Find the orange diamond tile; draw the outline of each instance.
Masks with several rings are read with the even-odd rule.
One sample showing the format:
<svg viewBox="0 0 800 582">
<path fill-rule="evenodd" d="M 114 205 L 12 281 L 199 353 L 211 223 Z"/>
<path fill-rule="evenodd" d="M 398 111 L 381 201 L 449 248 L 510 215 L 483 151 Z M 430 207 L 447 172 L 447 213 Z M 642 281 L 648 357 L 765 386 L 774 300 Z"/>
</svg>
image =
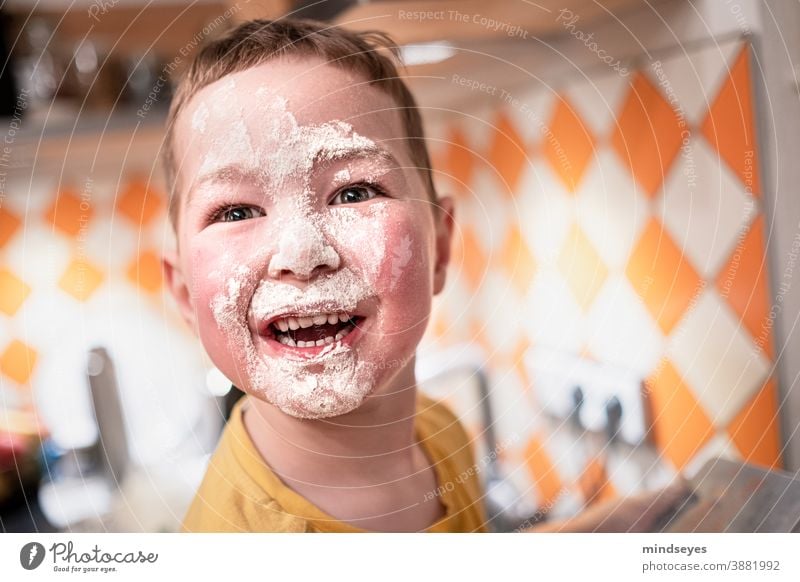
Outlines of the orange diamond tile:
<svg viewBox="0 0 800 582">
<path fill-rule="evenodd" d="M 26 384 L 31 376 L 37 360 L 37 352 L 22 341 L 16 340 L 12 340 L 0 356 L 0 372 L 9 378 L 20 384 Z"/>
<path fill-rule="evenodd" d="M 529 441 L 524 452 L 526 466 L 539 495 L 539 502 L 542 506 L 555 503 L 564 490 L 564 485 L 549 455 L 544 447 L 544 442 L 541 438 L 534 436 Z"/>
<path fill-rule="evenodd" d="M 116 210 L 136 225 L 145 226 L 159 216 L 165 205 L 164 196 L 142 179 L 132 179 L 117 200 Z"/>
<path fill-rule="evenodd" d="M 638 72 L 633 81 L 630 93 L 618 119 L 618 124 L 611 141 L 612 146 L 648 196 L 654 197 L 668 172 L 681 146 L 682 140 L 682 131 L 676 113 L 652 83 L 642 74 Z"/>
<path fill-rule="evenodd" d="M 447 138 L 447 145 L 444 152 L 442 169 L 446 176 L 453 181 L 457 193 L 464 194 L 469 191 L 476 167 L 476 155 L 471 149 L 466 139 L 461 130 L 457 128 L 454 128 L 449 131 Z"/>
<path fill-rule="evenodd" d="M 162 267 L 160 255 L 152 251 L 144 251 L 135 259 L 130 264 L 127 270 L 127 276 L 129 280 L 147 292 L 154 293 L 160 289 L 162 284 Z"/>
<path fill-rule="evenodd" d="M 0 207 L 0 249 L 7 244 L 17 231 L 22 221 L 14 214 L 4 208 Z"/>
<path fill-rule="evenodd" d="M 522 383 L 523 388 L 526 392 L 532 389 L 532 381 L 525 361 L 525 357 L 531 345 L 527 338 L 522 337 L 517 342 L 511 355 L 513 365 Z"/>
<path fill-rule="evenodd" d="M 580 227 L 574 224 L 567 238 L 558 259 L 559 270 L 565 278 L 577 301 L 585 312 L 589 309 L 606 279 L 608 274 L 608 269 Z"/>
<path fill-rule="evenodd" d="M 501 112 L 495 120 L 494 134 L 488 153 L 488 159 L 495 170 L 502 178 L 507 187 L 502 190 L 509 196 L 513 196 L 519 183 L 520 177 L 527 161 L 527 151 L 522 138 L 507 115 Z"/>
<path fill-rule="evenodd" d="M 460 229 L 460 236 L 456 236 L 456 243 L 454 247 L 455 253 L 454 252 L 455 265 L 460 268 L 466 282 L 473 293 L 477 292 L 486 273 L 488 266 L 488 259 L 477 236 L 471 227 L 465 226 Z"/>
<path fill-rule="evenodd" d="M 701 131 L 711 145 L 715 147 L 725 161 L 737 176 L 741 179 L 746 191 L 760 196 L 760 182 L 756 141 L 757 130 L 754 121 L 754 105 L 752 93 L 749 58 L 749 45 L 745 45 L 731 68 L 730 74 L 713 103 L 701 127 Z"/>
<path fill-rule="evenodd" d="M 544 145 L 544 154 L 552 169 L 564 184 L 568 191 L 574 192 L 579 185 L 594 151 L 595 140 L 587 126 L 583 123 L 567 100 L 562 97 L 558 102 L 549 128 L 552 134 L 546 137 Z"/>
<path fill-rule="evenodd" d="M 777 382 L 771 378 L 765 385 L 731 422 L 728 428 L 728 433 L 745 461 L 773 469 L 782 467 L 781 452 L 781 441 L 779 427 L 777 388 Z"/>
<path fill-rule="evenodd" d="M 441 341 L 446 338 L 449 327 L 447 322 L 443 316 L 438 315 L 434 317 L 432 328 L 432 333 L 437 339 Z"/>
<path fill-rule="evenodd" d="M 518 227 L 514 225 L 510 229 L 502 248 L 500 258 L 500 264 L 520 294 L 525 295 L 535 274 L 536 266 L 535 260 Z"/>
<path fill-rule="evenodd" d="M 771 327 L 764 325 L 767 320 L 770 307 L 766 253 L 764 238 L 764 219 L 761 214 L 755 219 L 746 235 L 739 241 L 728 262 L 717 277 L 716 284 L 720 295 L 724 297 L 741 319 L 742 323 L 759 346 L 763 347 L 765 352 L 770 358 L 774 358 L 774 352 Z"/>
<path fill-rule="evenodd" d="M 629 259 L 626 269 L 626 275 L 648 310 L 665 334 L 669 334 L 681 318 L 695 296 L 702 290 L 704 283 L 686 258 L 657 220 L 651 218 Z"/>
<path fill-rule="evenodd" d="M 617 491 L 609 479 L 604 461 L 601 458 L 595 457 L 590 459 L 578 478 L 577 484 L 580 492 L 586 504 L 590 505 L 614 499 L 618 496 Z"/>
<path fill-rule="evenodd" d="M 694 396 L 691 390 L 683 381 L 671 361 L 666 359 L 661 362 L 652 376 L 645 381 L 645 388 L 650 416 L 653 422 L 652 431 L 653 440 L 658 448 L 672 463 L 677 469 L 682 469 L 714 434 L 714 427 L 701 405 Z"/>
<path fill-rule="evenodd" d="M 30 293 L 30 287 L 12 272 L 4 268 L 0 268 L 0 312 L 4 313 L 9 316 L 13 316 Z"/>
<path fill-rule="evenodd" d="M 103 272 L 86 260 L 80 259 L 75 259 L 70 263 L 59 281 L 59 287 L 79 301 L 87 301 L 94 292 L 104 280 Z"/>
<path fill-rule="evenodd" d="M 76 191 L 67 188 L 59 191 L 54 202 L 45 213 L 45 218 L 54 228 L 71 237 L 75 237 L 88 226 L 93 214 L 92 206 L 89 200 L 82 200 Z"/>
</svg>

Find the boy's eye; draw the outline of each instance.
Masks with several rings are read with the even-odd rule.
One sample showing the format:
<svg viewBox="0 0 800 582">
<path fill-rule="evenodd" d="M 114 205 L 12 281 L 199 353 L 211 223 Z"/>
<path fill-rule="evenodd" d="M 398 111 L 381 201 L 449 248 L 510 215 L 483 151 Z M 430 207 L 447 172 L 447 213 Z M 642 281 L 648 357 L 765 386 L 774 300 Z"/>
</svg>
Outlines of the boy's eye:
<svg viewBox="0 0 800 582">
<path fill-rule="evenodd" d="M 217 220 L 221 222 L 234 222 L 264 216 L 264 213 L 256 208 L 248 206 L 233 206 L 221 210 L 217 215 Z"/>
<path fill-rule="evenodd" d="M 353 185 L 340 190 L 331 201 L 331 205 L 348 204 L 363 202 L 374 198 L 382 194 L 376 187 L 364 185 Z"/>
</svg>

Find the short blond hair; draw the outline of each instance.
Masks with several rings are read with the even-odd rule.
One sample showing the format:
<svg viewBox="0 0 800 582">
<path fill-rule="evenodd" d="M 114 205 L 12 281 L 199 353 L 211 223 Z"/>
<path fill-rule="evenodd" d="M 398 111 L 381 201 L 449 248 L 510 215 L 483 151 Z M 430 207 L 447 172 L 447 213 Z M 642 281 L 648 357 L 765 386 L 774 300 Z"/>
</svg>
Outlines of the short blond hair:
<svg viewBox="0 0 800 582">
<path fill-rule="evenodd" d="M 411 160 L 420 172 L 431 200 L 436 201 L 430 158 L 425 141 L 421 117 L 415 99 L 400 75 L 393 59 L 399 60 L 399 47 L 387 34 L 377 31 L 355 32 L 317 21 L 298 19 L 253 20 L 240 24 L 221 37 L 205 44 L 196 55 L 178 84 L 168 113 L 163 162 L 167 185 L 170 195 L 169 216 L 173 226 L 177 225 L 179 197 L 176 187 L 178 170 L 175 157 L 174 128 L 177 118 L 190 99 L 200 90 L 230 74 L 252 68 L 276 58 L 289 56 L 318 57 L 331 64 L 361 75 L 372 85 L 378 87 L 392 97 L 398 106 L 408 141 Z"/>
</svg>

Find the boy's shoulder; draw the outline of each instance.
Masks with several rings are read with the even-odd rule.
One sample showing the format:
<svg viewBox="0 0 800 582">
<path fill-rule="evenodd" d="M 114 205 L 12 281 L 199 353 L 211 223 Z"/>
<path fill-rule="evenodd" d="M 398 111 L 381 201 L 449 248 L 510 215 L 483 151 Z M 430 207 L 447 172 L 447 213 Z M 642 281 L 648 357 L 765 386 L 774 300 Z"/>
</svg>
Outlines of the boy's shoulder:
<svg viewBox="0 0 800 582">
<path fill-rule="evenodd" d="M 459 450 L 469 446 L 470 439 L 459 419 L 444 402 L 435 400 L 420 391 L 417 396 L 417 413 L 415 421 L 417 433 L 420 437 L 432 440 L 435 445 L 447 450 L 448 455 L 457 454 Z"/>
<path fill-rule="evenodd" d="M 183 521 L 182 530 L 188 532 L 306 532 L 306 521 L 300 517 L 288 513 L 269 492 L 253 475 L 257 475 L 262 463 L 252 443 L 241 419 L 241 408 L 244 398 L 235 407 L 225 428 L 219 443 L 209 462 L 205 475 Z"/>
</svg>

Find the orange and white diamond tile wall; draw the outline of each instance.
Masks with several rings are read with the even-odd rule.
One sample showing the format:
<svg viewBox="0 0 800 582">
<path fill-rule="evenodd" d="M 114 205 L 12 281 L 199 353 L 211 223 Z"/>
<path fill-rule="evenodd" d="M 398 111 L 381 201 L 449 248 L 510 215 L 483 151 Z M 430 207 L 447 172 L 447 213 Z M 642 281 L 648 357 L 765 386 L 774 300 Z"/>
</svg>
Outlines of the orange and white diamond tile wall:
<svg viewBox="0 0 800 582">
<path fill-rule="evenodd" d="M 126 427 L 136 461 L 153 463 L 193 432 L 210 394 L 202 394 L 208 365 L 196 342 L 162 294 L 161 256 L 165 242 L 166 196 L 143 175 L 121 171 L 118 164 L 90 180 L 80 176 L 59 180 L 55 171 L 45 177 L 13 176 L 6 181 L 0 216 L 0 358 L 0 430 L 7 429 L 6 420 L 22 416 L 41 424 L 63 447 L 89 446 L 97 438 L 86 374 L 89 349 L 104 346 L 113 357 L 126 414 Z"/>
<path fill-rule="evenodd" d="M 527 106 L 484 106 L 464 116 L 438 120 L 428 131 L 440 190 L 457 196 L 457 228 L 451 277 L 437 303 L 423 350 L 469 341 L 482 346 L 489 365 L 498 442 L 512 444 L 498 452 L 513 478 L 540 503 L 555 503 L 565 490 L 583 499 L 633 491 L 643 485 L 638 475 L 585 453 L 564 428 L 546 423 L 524 358 L 531 348 L 546 346 L 635 370 L 645 382 L 654 440 L 664 475 L 692 468 L 710 455 L 725 454 L 770 467 L 781 465 L 773 341 L 768 323 L 769 293 L 765 241 L 767 234 L 759 179 L 748 44 L 731 42 L 680 55 L 622 78 L 611 72 L 514 96 Z M 96 344 L 117 346 L 119 374 L 132 384 L 125 399 L 144 456 L 169 444 L 196 424 L 208 363 L 169 303 L 163 303 L 159 256 L 164 245 L 167 196 L 145 180 L 125 171 L 104 181 L 40 179 L 6 184 L 0 221 L 0 403 L 5 410 L 37 411 L 48 425 L 63 417 L 61 442 L 87 442 L 93 438 L 86 387 L 81 384 L 86 349 Z M 471 403 L 453 398 L 455 406 L 473 428 L 479 415 Z"/>
<path fill-rule="evenodd" d="M 492 397 L 499 432 L 515 439 L 503 456 L 515 478 L 541 500 L 551 500 L 565 489 L 586 496 L 585 480 L 606 479 L 593 492 L 630 492 L 646 485 L 622 470 L 608 470 L 600 457 L 584 457 L 573 444 L 553 434 L 538 408 L 536 388 L 523 361 L 530 347 L 544 346 L 633 370 L 642 377 L 652 429 L 650 436 L 666 476 L 695 469 L 709 457 L 722 454 L 772 468 L 781 464 L 773 342 L 768 318 L 769 300 L 764 209 L 759 181 L 750 46 L 742 41 L 730 41 L 674 56 L 625 76 L 606 72 L 513 96 L 520 102 L 483 105 L 461 115 L 434 119 L 429 133 L 439 190 L 456 195 L 456 234 L 453 276 L 437 301 L 425 348 L 431 350 L 465 341 L 482 345 L 492 374 Z"/>
</svg>

